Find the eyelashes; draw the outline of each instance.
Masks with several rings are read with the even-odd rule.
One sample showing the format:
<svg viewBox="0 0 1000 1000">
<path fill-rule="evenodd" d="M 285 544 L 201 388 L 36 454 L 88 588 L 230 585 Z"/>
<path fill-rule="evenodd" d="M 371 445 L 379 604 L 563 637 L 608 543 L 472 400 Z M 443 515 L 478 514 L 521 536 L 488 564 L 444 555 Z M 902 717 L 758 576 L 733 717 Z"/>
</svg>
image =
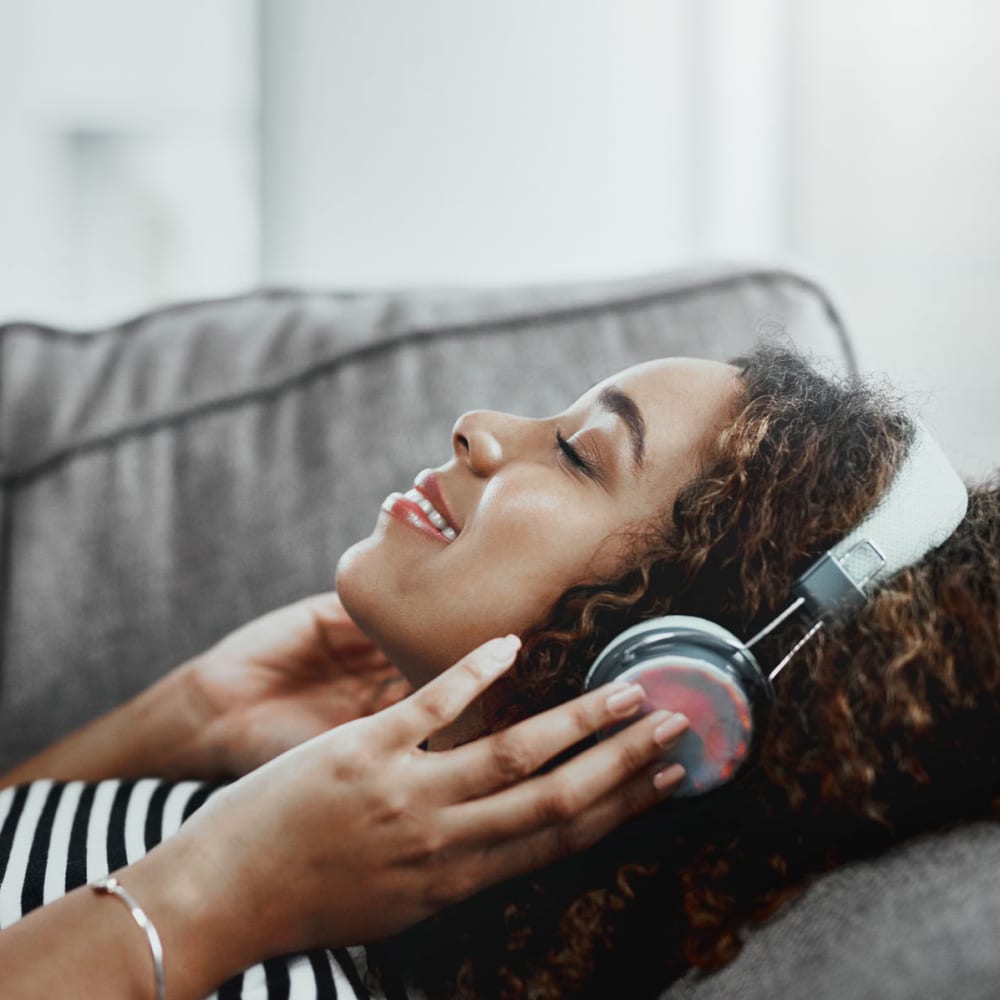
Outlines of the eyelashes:
<svg viewBox="0 0 1000 1000">
<path fill-rule="evenodd" d="M 595 464 L 583 456 L 579 450 L 563 437 L 560 431 L 556 430 L 555 434 L 557 445 L 569 463 L 590 478 L 597 481 L 601 479 L 600 472 Z"/>
</svg>

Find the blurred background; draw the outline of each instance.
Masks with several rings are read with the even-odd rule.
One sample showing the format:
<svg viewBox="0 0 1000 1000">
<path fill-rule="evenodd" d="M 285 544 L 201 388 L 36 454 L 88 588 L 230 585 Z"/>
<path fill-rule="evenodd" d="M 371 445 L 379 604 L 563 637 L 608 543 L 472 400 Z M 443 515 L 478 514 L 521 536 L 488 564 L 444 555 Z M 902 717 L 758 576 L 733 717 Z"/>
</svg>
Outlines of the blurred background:
<svg viewBox="0 0 1000 1000">
<path fill-rule="evenodd" d="M 237 293 L 259 285 L 352 288 L 533 283 L 636 275 L 720 259 L 792 266 L 825 285 L 845 317 L 866 371 L 884 371 L 913 394 L 962 471 L 978 477 L 1000 463 L 1000 342 L 994 317 L 1000 242 L 1000 3 L 988 0 L 380 0 L 0 0 L 0 320 L 31 319 L 83 330 L 176 300 Z"/>
</svg>

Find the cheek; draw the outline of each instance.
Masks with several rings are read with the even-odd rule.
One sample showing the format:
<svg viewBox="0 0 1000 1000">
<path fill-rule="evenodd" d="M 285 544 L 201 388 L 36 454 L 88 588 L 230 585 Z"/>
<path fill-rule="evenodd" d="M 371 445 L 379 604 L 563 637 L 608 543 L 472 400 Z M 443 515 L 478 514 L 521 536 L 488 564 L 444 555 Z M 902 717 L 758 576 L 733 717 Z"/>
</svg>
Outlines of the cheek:
<svg viewBox="0 0 1000 1000">
<path fill-rule="evenodd" d="M 481 511 L 483 515 L 467 539 L 468 547 L 461 556 L 467 567 L 476 567 L 469 578 L 478 581 L 472 588 L 489 594 L 494 601 L 502 597 L 507 607 L 516 608 L 523 619 L 522 629 L 537 622 L 540 616 L 547 612 L 562 593 L 574 585 L 611 575 L 620 558 L 620 546 L 614 537 L 618 524 L 598 503 L 584 504 L 576 497 L 539 498 L 537 494 L 522 502 L 498 491 L 496 504 Z M 457 562 L 460 555 L 457 545 L 454 554 Z"/>
<path fill-rule="evenodd" d="M 527 570 L 535 563 L 546 564 L 555 559 L 560 563 L 571 560 L 578 551 L 589 544 L 589 536 L 594 533 L 594 519 L 576 504 L 556 496 L 525 496 L 512 490 L 498 491 L 489 506 L 481 511 L 475 536 L 482 549 L 483 557 L 500 564 L 517 561 Z"/>
</svg>

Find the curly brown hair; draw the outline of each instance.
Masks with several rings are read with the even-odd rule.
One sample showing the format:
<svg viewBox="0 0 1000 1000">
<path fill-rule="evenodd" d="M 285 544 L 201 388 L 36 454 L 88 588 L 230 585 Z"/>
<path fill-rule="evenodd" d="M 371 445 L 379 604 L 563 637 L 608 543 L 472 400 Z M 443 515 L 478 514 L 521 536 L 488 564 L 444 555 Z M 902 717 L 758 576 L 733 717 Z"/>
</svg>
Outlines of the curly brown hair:
<svg viewBox="0 0 1000 1000">
<path fill-rule="evenodd" d="M 709 970 L 726 963 L 740 951 L 742 929 L 770 915 L 801 890 L 808 876 L 922 830 L 989 813 L 998 788 L 1000 745 L 994 731 L 1000 700 L 1000 487 L 990 482 L 971 491 L 968 515 L 946 543 L 883 585 L 859 614 L 834 622 L 800 652 L 776 684 L 776 700 L 755 767 L 740 780 L 705 799 L 666 804 L 584 854 L 499 886 L 394 940 L 389 950 L 411 979 L 442 995 L 521 997 L 608 996 L 627 981 L 631 996 L 654 996 L 692 964 Z M 878 501 L 908 448 L 913 428 L 898 400 L 880 386 L 823 377 L 795 353 L 765 345 L 740 363 L 743 389 L 736 416 L 703 457 L 703 473 L 685 487 L 659 525 L 635 540 L 630 569 L 617 580 L 573 588 L 562 596 L 546 624 L 526 637 L 493 730 L 579 694 L 588 665 L 614 635 L 638 621 L 673 612 L 704 616 L 748 636 L 784 606 L 793 581 L 815 558 L 847 533 Z M 794 638 L 787 629 L 757 647 L 762 663 L 775 663 Z"/>
</svg>

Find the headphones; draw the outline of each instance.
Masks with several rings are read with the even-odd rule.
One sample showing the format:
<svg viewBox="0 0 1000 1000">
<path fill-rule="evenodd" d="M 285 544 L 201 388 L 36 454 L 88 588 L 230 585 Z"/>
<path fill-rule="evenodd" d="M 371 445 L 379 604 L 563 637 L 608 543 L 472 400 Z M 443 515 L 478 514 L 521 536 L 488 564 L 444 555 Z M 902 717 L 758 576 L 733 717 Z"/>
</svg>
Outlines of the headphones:
<svg viewBox="0 0 1000 1000">
<path fill-rule="evenodd" d="M 585 677 L 585 691 L 615 680 L 639 683 L 647 694 L 638 717 L 662 707 L 688 716 L 690 727 L 662 759 L 682 764 L 686 775 L 672 797 L 696 797 L 732 781 L 753 757 L 774 701 L 772 682 L 795 654 L 835 614 L 859 609 L 879 582 L 915 562 L 949 537 L 965 516 L 969 499 L 963 481 L 921 421 L 914 420 L 915 434 L 906 457 L 879 503 L 854 530 L 814 562 L 793 584 L 791 604 L 746 643 L 716 622 L 691 616 L 671 615 L 647 620 L 624 631 L 601 651 Z M 795 612 L 803 613 L 812 626 L 768 674 L 750 649 Z"/>
</svg>

